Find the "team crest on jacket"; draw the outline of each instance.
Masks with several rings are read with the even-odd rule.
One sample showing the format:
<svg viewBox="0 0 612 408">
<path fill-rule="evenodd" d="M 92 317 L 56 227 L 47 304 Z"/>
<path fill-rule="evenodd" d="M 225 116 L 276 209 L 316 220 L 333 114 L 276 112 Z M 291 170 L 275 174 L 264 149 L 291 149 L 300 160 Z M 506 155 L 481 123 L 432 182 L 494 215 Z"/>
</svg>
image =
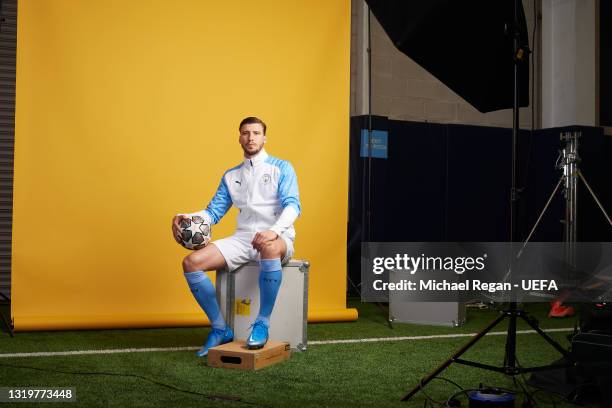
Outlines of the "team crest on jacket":
<svg viewBox="0 0 612 408">
<path fill-rule="evenodd" d="M 267 184 L 271 182 L 271 175 L 266 173 L 262 176 L 261 181 L 263 184 Z"/>
</svg>

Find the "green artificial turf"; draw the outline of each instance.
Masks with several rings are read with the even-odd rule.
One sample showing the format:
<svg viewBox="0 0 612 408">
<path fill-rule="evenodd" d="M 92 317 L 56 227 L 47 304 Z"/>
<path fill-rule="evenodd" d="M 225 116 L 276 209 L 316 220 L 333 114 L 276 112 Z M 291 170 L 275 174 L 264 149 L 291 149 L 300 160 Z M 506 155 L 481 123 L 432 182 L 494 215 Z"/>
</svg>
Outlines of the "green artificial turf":
<svg viewBox="0 0 612 408">
<path fill-rule="evenodd" d="M 286 407 L 422 407 L 426 396 L 421 392 L 408 402 L 400 402 L 400 398 L 417 384 L 420 379 L 449 357 L 452 352 L 467 342 L 469 337 L 340 344 L 311 344 L 305 353 L 293 353 L 290 360 L 256 372 L 212 368 L 196 358 L 193 351 L 158 352 L 42 357 L 0 358 L 0 386 L 76 387 L 77 402 L 67 406 L 96 406 L 137 407 L 141 406 Z M 14 339 L 0 332 L 0 353 L 159 347 L 200 346 L 209 328 L 156 329 L 17 333 Z M 358 322 L 317 324 L 308 324 L 308 341 L 464 333 L 476 333 L 499 314 L 495 310 L 469 310 L 467 324 L 458 328 L 396 324 L 389 329 L 385 309 L 353 300 L 348 307 L 358 307 L 360 316 Z M 486 385 L 515 388 L 510 377 L 476 368 L 453 364 L 440 375 L 466 388 L 476 388 L 481 382 Z M 560 355 L 535 334 L 520 334 L 517 338 L 517 354 L 519 363 L 524 366 L 547 364 L 557 359 Z M 465 354 L 465 358 L 498 366 L 503 364 L 505 336 L 487 336 Z M 547 305 L 529 304 L 524 308 L 540 320 L 543 328 L 573 327 L 574 320 L 550 320 L 545 317 Z M 434 380 L 424 389 L 431 398 L 440 402 L 459 390 L 456 386 L 444 380 Z M 537 396 L 540 406 L 553 406 L 549 395 L 539 392 Z M 555 332 L 550 335 L 567 348 L 567 332 Z M 18 407 L 37 406 L 41 403 L 18 403 Z M 493 330 L 504 331 L 505 323 Z M 519 330 L 528 328 L 524 323 L 519 323 Z M 573 406 L 558 402 L 557 406 Z M 0 403 L 0 408 L 11 404 Z"/>
</svg>

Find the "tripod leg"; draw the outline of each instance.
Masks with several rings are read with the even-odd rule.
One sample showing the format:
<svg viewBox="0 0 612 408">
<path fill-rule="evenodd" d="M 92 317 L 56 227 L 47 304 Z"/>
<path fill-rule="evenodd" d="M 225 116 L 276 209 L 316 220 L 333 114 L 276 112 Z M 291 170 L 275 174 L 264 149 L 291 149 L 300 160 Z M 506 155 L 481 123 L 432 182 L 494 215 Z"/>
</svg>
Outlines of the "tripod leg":
<svg viewBox="0 0 612 408">
<path fill-rule="evenodd" d="M 541 212 L 540 213 L 537 220 L 533 226 L 521 249 L 520 250 L 517 255 L 517 259 L 521 256 L 522 252 L 525 248 L 529 242 L 536 229 L 541 221 L 543 216 L 547 210 L 551 202 L 558 190 L 560 186 L 563 181 L 563 177 L 561 177 L 558 182 Z"/>
<path fill-rule="evenodd" d="M 0 315 L 3 323 L 9 333 L 11 337 L 14 337 L 14 333 L 12 327 L 8 322 L 5 316 L 4 317 L 4 313 L 0 312 Z M 10 302 L 10 298 L 5 295 L 4 293 L 0 292 L 0 297 L 1 297 L 5 300 Z"/>
<path fill-rule="evenodd" d="M 545 340 L 560 353 L 565 357 L 571 360 L 571 354 L 554 340 L 545 332 L 540 328 L 538 324 L 533 318 L 529 317 L 522 313 L 520 315 L 523 320 L 531 327 Z"/>
<path fill-rule="evenodd" d="M 385 306 L 383 306 L 383 304 L 379 302 L 376 302 L 377 307 L 384 313 L 386 314 L 387 318 L 386 317 L 388 327 L 391 329 L 393 329 L 393 327 L 391 319 L 388 318 L 389 314 L 389 310 L 388 306 L 386 310 L 385 311 Z"/>
<path fill-rule="evenodd" d="M 384 306 L 379 302 L 375 302 L 376 306 L 385 314 L 386 314 L 387 318 L 386 317 L 387 324 L 390 329 L 394 329 L 391 320 L 388 318 L 389 314 L 389 310 L 384 310 Z M 353 281 L 347 276 L 348 281 L 353 287 L 357 292 L 361 298 L 361 292 L 359 289 L 357 285 L 355 285 Z"/>
<path fill-rule="evenodd" d="M 593 198 L 597 204 L 610 225 L 612 226 L 612 221 L 605 210 L 603 206 L 590 186 L 580 170 L 577 171 L 577 172 L 579 176 L 584 183 Z"/>
<path fill-rule="evenodd" d="M 408 400 L 440 373 L 453 363 L 459 357 L 467 351 L 479 340 L 484 336 L 506 317 L 502 314 L 491 323 L 483 330 L 477 334 L 467 343 L 458 350 L 447 360 L 425 377 L 420 380 L 419 385 L 412 390 L 402 398 L 402 402 Z"/>
<path fill-rule="evenodd" d="M 11 337 L 14 337 L 14 333 L 12 328 L 10 324 L 8 322 L 6 318 L 3 313 L 0 312 L 0 315 L 4 324 L 8 331 Z"/>
</svg>

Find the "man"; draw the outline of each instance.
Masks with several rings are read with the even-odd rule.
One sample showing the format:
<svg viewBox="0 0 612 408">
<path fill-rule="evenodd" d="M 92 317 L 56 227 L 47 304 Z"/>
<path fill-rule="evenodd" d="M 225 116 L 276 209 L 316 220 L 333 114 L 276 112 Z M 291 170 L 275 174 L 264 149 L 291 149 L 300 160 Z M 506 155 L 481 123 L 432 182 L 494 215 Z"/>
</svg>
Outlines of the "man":
<svg viewBox="0 0 612 408">
<path fill-rule="evenodd" d="M 233 236 L 215 241 L 203 248 L 193 252 L 183 259 L 183 271 L 193 295 L 210 320 L 212 328 L 204 345 L 196 354 L 200 357 L 207 355 L 209 348 L 232 341 L 233 333 L 220 312 L 215 289 L 205 271 L 216 270 L 226 267 L 232 271 L 242 264 L 254 260 L 260 261 L 259 287 L 260 291 L 260 309 L 247 342 L 247 346 L 252 349 L 262 348 L 268 340 L 269 321 L 282 278 L 282 264 L 290 259 L 294 251 L 295 232 L 293 225 L 301 210 L 296 174 L 290 163 L 268 155 L 263 147 L 266 141 L 266 125 L 260 118 L 247 117 L 239 124 L 239 142 L 244 152 L 244 159 L 241 164 L 226 171 L 214 196 L 205 210 L 192 214 L 180 214 L 174 217 L 172 227 L 175 239 L 180 243 L 180 230 L 179 223 L 182 218 L 193 215 L 199 215 L 209 219 L 212 225 L 218 223 L 233 203 L 240 211 L 237 220 L 237 229 Z"/>
</svg>

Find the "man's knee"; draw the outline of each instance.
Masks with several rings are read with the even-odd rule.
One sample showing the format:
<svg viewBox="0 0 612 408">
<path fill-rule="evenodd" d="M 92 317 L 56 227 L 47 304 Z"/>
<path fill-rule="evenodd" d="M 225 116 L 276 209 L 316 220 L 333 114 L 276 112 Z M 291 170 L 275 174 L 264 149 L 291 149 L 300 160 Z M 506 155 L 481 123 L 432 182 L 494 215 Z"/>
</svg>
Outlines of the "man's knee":
<svg viewBox="0 0 612 408">
<path fill-rule="evenodd" d="M 192 272 L 202 270 L 203 259 L 201 255 L 199 255 L 194 252 L 190 254 L 184 258 L 182 264 L 184 272 Z"/>
<path fill-rule="evenodd" d="M 183 259 L 182 263 L 184 272 L 217 270 L 226 267 L 225 258 L 215 244 L 211 244 L 199 250 L 194 251 Z"/>
<path fill-rule="evenodd" d="M 260 252 L 260 257 L 263 259 L 269 259 L 280 258 L 283 251 L 283 247 L 282 242 L 279 238 L 278 240 L 270 241 L 263 245 Z"/>
</svg>

